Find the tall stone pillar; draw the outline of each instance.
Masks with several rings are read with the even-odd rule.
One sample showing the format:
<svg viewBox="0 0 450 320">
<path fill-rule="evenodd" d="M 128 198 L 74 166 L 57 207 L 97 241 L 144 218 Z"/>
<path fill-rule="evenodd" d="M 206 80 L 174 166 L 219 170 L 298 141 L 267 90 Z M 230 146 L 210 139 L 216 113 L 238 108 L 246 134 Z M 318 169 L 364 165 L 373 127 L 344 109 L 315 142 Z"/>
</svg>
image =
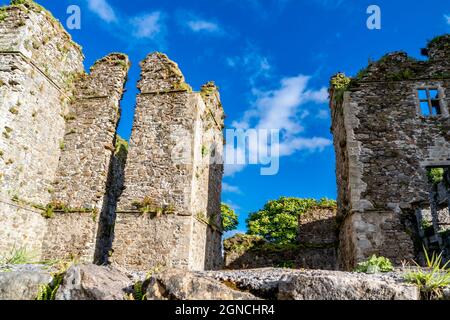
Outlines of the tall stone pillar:
<svg viewBox="0 0 450 320">
<path fill-rule="evenodd" d="M 221 134 L 223 123 L 223 114 L 216 88 L 203 89 L 203 93 L 195 93 L 185 82 L 184 77 L 177 65 L 162 53 L 152 53 L 141 64 L 142 70 L 133 129 L 125 172 L 125 188 L 118 204 L 112 259 L 114 263 L 133 269 L 147 270 L 157 266 L 167 266 L 198 270 L 214 267 L 220 259 L 220 189 L 222 174 L 221 163 L 216 166 L 209 163 L 212 158 L 222 159 L 223 138 Z M 212 239 L 210 233 L 217 234 Z"/>
</svg>

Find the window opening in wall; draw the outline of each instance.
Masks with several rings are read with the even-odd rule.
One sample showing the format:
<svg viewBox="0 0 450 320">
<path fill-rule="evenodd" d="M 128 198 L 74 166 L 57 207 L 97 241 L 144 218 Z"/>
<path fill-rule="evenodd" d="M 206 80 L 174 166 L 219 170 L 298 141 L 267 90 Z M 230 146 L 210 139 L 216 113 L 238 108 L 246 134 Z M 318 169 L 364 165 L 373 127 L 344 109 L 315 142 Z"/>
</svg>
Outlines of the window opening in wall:
<svg viewBox="0 0 450 320">
<path fill-rule="evenodd" d="M 420 236 L 424 245 L 427 249 L 438 253 L 443 252 L 446 259 L 450 259 L 450 183 L 450 167 L 431 167 L 427 169 L 427 176 L 429 184 L 429 202 L 418 209 L 416 214 Z"/>
<path fill-rule="evenodd" d="M 436 116 L 441 114 L 441 108 L 439 90 L 436 88 L 420 88 L 417 93 L 419 99 L 421 112 L 422 116 Z"/>
</svg>

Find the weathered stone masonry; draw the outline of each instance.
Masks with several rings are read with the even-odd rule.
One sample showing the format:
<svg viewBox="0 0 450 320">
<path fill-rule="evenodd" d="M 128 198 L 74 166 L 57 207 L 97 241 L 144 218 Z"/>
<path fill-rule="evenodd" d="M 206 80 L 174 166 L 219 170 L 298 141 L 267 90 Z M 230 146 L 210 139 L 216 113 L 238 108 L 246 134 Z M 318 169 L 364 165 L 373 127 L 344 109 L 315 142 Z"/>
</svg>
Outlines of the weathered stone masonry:
<svg viewBox="0 0 450 320">
<path fill-rule="evenodd" d="M 182 74 L 177 65 L 162 54 L 156 53 L 148 56 L 141 64 L 142 70 L 134 124 L 125 174 L 125 189 L 118 204 L 112 260 L 117 264 L 147 269 L 160 265 L 180 267 L 198 270 L 220 267 L 221 234 L 220 227 L 220 183 L 223 172 L 221 164 L 210 164 L 210 159 L 214 156 L 221 160 L 223 147 L 222 127 L 223 123 L 223 113 L 217 90 L 214 86 L 204 87 L 201 93 L 193 92 L 185 82 Z M 149 212 L 143 215 L 138 208 L 144 204 Z"/>
<path fill-rule="evenodd" d="M 25 247 L 43 259 L 63 258 L 72 255 L 86 261 L 107 262 L 108 258 L 127 267 L 144 269 L 161 263 L 198 270 L 215 268 L 221 265 L 220 190 L 223 169 L 221 164 L 209 164 L 209 159 L 222 156 L 223 142 L 222 134 L 223 112 L 217 88 L 212 84 L 205 85 L 200 94 L 191 92 L 176 64 L 160 53 L 151 55 L 143 62 L 137 110 L 128 161 L 124 150 L 115 150 L 117 124 L 120 117 L 120 103 L 129 67 L 128 58 L 122 54 L 112 54 L 96 62 L 87 75 L 84 70 L 82 52 L 59 23 L 46 11 L 31 0 L 23 4 L 2 7 L 0 23 L 0 230 L 0 256 L 15 247 Z M 192 162 L 184 164 L 175 163 L 177 146 L 190 147 Z M 136 208 L 136 202 L 146 202 L 146 207 Z M 149 198 L 154 204 L 148 214 Z M 180 144 L 181 137 L 189 143 Z"/>
<path fill-rule="evenodd" d="M 421 249 L 421 244 L 416 237 L 418 228 L 415 215 L 416 211 L 430 206 L 430 185 L 427 175 L 427 168 L 436 167 L 445 167 L 450 165 L 450 123 L 449 119 L 450 87 L 450 36 L 445 35 L 431 42 L 426 50 L 429 57 L 427 61 L 420 61 L 410 58 L 404 52 L 398 52 L 387 55 L 377 62 L 372 63 L 355 78 L 351 82 L 347 90 L 343 93 L 331 88 L 332 129 L 336 153 L 339 209 L 338 216 L 341 222 L 340 243 L 340 258 L 341 268 L 350 269 L 358 262 L 367 258 L 374 253 L 391 258 L 396 264 L 414 257 Z M 418 89 L 431 88 L 438 90 L 439 94 L 441 114 L 433 116 L 422 116 L 418 93 Z"/>
</svg>

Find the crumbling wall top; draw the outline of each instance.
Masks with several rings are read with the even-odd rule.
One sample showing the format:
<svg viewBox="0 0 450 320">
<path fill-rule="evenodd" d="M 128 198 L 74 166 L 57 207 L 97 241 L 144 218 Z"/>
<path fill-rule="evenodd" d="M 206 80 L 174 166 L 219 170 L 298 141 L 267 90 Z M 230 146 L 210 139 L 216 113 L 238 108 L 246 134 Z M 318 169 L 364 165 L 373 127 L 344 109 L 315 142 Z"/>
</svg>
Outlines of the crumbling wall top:
<svg viewBox="0 0 450 320">
<path fill-rule="evenodd" d="M 90 73 L 89 75 L 85 73 L 78 77 L 77 87 L 78 89 L 77 96 L 99 97 L 106 96 L 117 98 L 118 96 L 122 97 L 123 91 L 124 79 L 127 80 L 127 76 L 130 66 L 130 61 L 127 55 L 120 53 L 112 53 L 96 61 L 90 69 Z"/>
<path fill-rule="evenodd" d="M 434 60 L 447 61 L 447 65 L 449 63 L 450 57 L 450 34 L 447 34 L 440 36 L 433 39 L 428 43 L 427 48 L 424 53 L 428 56 L 430 60 Z"/>
<path fill-rule="evenodd" d="M 32 0 L 11 0 L 10 5 L 8 6 L 4 6 L 0 8 L 0 15 L 4 20 L 11 16 L 26 18 L 33 12 L 40 15 L 43 15 L 46 19 L 54 28 L 58 29 L 61 33 L 82 56 L 82 50 L 81 46 L 74 42 L 70 34 L 65 29 L 62 25 L 61 22 L 54 17 L 51 12 L 50 12 L 43 7 Z M 20 18 L 17 22 L 18 25 L 22 25 L 23 23 Z"/>
<path fill-rule="evenodd" d="M 70 35 L 56 19 L 46 10 L 31 0 L 13 0 L 10 6 L 5 6 L 0 8 L 0 52 L 3 54 L 10 54 L 21 55 L 35 66 L 52 82 L 60 89 L 65 91 L 71 89 L 68 86 L 74 73 L 80 73 L 84 71 L 83 61 L 84 59 L 80 46 L 73 42 Z"/>
<path fill-rule="evenodd" d="M 224 126 L 224 122 L 225 116 L 223 108 L 220 97 L 219 89 L 213 81 L 211 81 L 201 86 L 200 94 L 202 98 L 206 105 L 210 110 L 214 119 L 215 124 L 222 129 Z"/>
<path fill-rule="evenodd" d="M 185 82 L 185 79 L 177 63 L 169 59 L 167 55 L 159 52 L 155 52 L 148 55 L 141 63 L 141 79 L 139 82 L 138 87 L 142 93 L 168 92 L 171 91 L 193 91 Z"/>
</svg>

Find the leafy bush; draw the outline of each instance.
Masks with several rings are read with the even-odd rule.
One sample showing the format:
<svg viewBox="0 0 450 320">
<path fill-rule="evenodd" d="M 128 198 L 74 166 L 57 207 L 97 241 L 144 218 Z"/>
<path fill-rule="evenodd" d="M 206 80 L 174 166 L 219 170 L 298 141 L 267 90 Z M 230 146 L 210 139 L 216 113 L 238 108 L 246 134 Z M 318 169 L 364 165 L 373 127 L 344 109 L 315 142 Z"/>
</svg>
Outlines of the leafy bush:
<svg viewBox="0 0 450 320">
<path fill-rule="evenodd" d="M 224 231 L 227 232 L 237 229 L 238 225 L 238 217 L 236 213 L 234 211 L 229 205 L 222 203 L 221 206 L 222 226 Z"/>
<path fill-rule="evenodd" d="M 354 272 L 368 273 L 389 272 L 394 270 L 394 269 L 391 262 L 388 258 L 383 257 L 379 257 L 375 255 L 374 255 L 368 260 L 364 262 L 360 263 L 359 263 Z"/>
<path fill-rule="evenodd" d="M 267 242 L 262 237 L 258 236 L 254 236 L 241 233 L 238 233 L 232 237 L 224 240 L 223 243 L 224 250 L 230 252 L 244 252 L 251 249 L 255 247 L 259 247 Z"/>
<path fill-rule="evenodd" d="M 430 256 L 424 248 L 425 259 L 426 258 L 427 269 L 423 269 L 416 263 L 418 269 L 410 272 L 405 275 L 405 280 L 410 283 L 417 285 L 421 293 L 423 299 L 427 300 L 438 299 L 442 298 L 443 294 L 443 289 L 448 286 L 450 286 L 450 272 L 447 268 L 450 263 L 450 261 L 444 264 L 443 263 L 442 253 L 438 255 L 434 252 L 430 259 Z"/>
<path fill-rule="evenodd" d="M 260 236 L 272 243 L 284 244 L 296 242 L 298 231 L 298 224 L 299 216 L 315 208 L 327 208 L 332 209 L 336 208 L 336 201 L 325 199 L 320 200 L 282 197 L 280 199 L 267 202 L 263 209 L 257 212 L 251 213 L 247 221 L 248 234 Z"/>
</svg>

